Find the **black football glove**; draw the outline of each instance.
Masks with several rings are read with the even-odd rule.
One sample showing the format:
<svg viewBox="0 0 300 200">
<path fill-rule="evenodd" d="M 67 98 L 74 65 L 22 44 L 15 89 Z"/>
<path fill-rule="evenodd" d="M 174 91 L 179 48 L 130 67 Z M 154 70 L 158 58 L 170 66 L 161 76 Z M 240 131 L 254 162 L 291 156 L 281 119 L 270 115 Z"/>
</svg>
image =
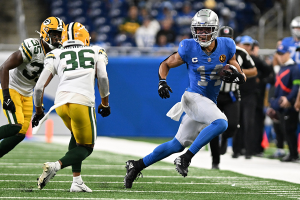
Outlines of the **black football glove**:
<svg viewBox="0 0 300 200">
<path fill-rule="evenodd" d="M 243 84 L 245 81 L 243 74 L 239 73 L 237 69 L 235 68 L 237 67 L 232 66 L 228 67 L 233 71 L 231 72 L 226 70 L 222 71 L 226 74 L 221 78 L 224 82 L 231 83 Z"/>
<path fill-rule="evenodd" d="M 11 98 L 9 93 L 9 89 L 4 89 L 3 92 L 3 109 L 8 110 L 6 111 L 11 111 L 13 113 L 17 112 L 16 111 L 15 105 Z"/>
<path fill-rule="evenodd" d="M 101 103 L 98 107 L 98 113 L 101 114 L 102 117 L 106 117 L 110 115 L 111 112 L 110 107 L 111 106 L 105 106 Z"/>
<path fill-rule="evenodd" d="M 166 81 L 167 80 L 160 80 L 159 82 L 158 91 L 159 95 L 161 98 L 165 98 L 165 99 L 170 97 L 169 90 L 172 94 L 172 90 L 168 85 Z"/>
<path fill-rule="evenodd" d="M 36 126 L 38 126 L 40 120 L 45 116 L 44 112 L 40 113 L 42 114 L 37 114 L 36 112 L 32 120 L 32 128 Z"/>
</svg>

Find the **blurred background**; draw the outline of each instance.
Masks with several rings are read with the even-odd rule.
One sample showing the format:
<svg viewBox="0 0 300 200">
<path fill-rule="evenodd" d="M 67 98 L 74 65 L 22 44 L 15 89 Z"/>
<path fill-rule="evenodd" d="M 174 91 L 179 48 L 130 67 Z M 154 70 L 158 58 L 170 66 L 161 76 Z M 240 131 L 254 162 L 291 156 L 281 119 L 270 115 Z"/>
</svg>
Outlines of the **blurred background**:
<svg viewBox="0 0 300 200">
<path fill-rule="evenodd" d="M 248 35 L 258 41 L 260 47 L 259 54 L 262 59 L 271 64 L 277 41 L 282 38 L 291 35 L 289 26 L 292 19 L 300 14 L 300 0 L 191 0 L 187 1 L 179 0 L 163 1 L 159 0 L 15 0 L 0 0 L 1 9 L 0 16 L 0 65 L 4 62 L 12 52 L 17 50 L 22 41 L 27 38 L 37 38 L 41 23 L 49 16 L 55 16 L 60 18 L 67 24 L 74 21 L 84 24 L 90 32 L 92 45 L 99 45 L 106 49 L 109 59 L 107 68 L 111 89 L 110 104 L 113 113 L 106 119 L 97 114 L 98 135 L 115 136 L 158 137 L 172 137 L 176 134 L 179 123 L 167 118 L 165 114 L 175 103 L 179 102 L 184 91 L 188 84 L 188 79 L 185 65 L 170 71 L 168 82 L 173 90 L 171 98 L 162 100 L 157 94 L 159 64 L 168 56 L 176 50 L 180 40 L 191 37 L 190 26 L 191 19 L 197 11 L 203 8 L 208 8 L 213 10 L 218 14 L 221 26 L 227 25 L 233 27 L 235 37 L 242 35 Z M 53 104 L 57 83 L 57 78 L 46 88 L 44 103 L 47 111 Z M 54 112 L 50 117 L 54 122 L 54 134 L 69 134 L 62 121 Z M 6 119 L 1 110 L 0 123 L 5 125 Z M 39 134 L 43 134 L 46 127 L 42 127 Z M 266 125 L 272 125 L 271 121 L 266 119 Z M 100 103 L 98 94 L 96 107 Z"/>
</svg>

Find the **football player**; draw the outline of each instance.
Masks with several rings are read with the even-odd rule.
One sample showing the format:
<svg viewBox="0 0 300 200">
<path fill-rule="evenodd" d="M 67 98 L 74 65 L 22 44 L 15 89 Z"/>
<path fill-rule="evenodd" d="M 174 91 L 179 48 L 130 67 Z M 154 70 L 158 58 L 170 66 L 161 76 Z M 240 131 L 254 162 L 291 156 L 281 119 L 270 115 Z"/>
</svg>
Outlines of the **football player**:
<svg viewBox="0 0 300 200">
<path fill-rule="evenodd" d="M 139 175 L 142 170 L 156 162 L 163 159 L 171 154 L 183 151 L 185 147 L 191 146 L 184 154 L 176 158 L 174 162 L 177 171 L 183 176 L 187 176 L 188 170 L 192 157 L 205 145 L 212 139 L 226 130 L 228 125 L 227 119 L 224 113 L 222 113 L 216 104 L 216 100 L 219 93 L 222 81 L 218 73 L 227 63 L 232 64 L 230 68 L 233 72 L 229 72 L 222 78 L 228 82 L 236 82 L 239 84 L 245 83 L 246 78 L 239 65 L 236 60 L 235 54 L 236 50 L 235 44 L 233 40 L 229 38 L 217 38 L 219 23 L 218 17 L 216 13 L 209 9 L 202 9 L 196 13 L 191 22 L 191 31 L 194 39 L 185 39 L 179 43 L 178 51 L 171 55 L 160 64 L 159 71 L 159 80 L 158 93 L 161 98 L 169 98 L 172 91 L 166 81 L 169 70 L 185 63 L 187 66 L 189 78 L 189 86 L 184 93 L 182 97 L 181 102 L 177 104 L 169 111 L 168 116 L 175 119 L 179 119 L 183 111 L 186 113 L 183 117 L 177 133 L 171 141 L 162 144 L 155 148 L 153 152 L 138 161 L 128 160 L 125 166 L 127 170 L 124 180 L 124 184 L 126 188 L 131 188 L 133 182 Z"/>
<path fill-rule="evenodd" d="M 8 59 L 1 65 L 0 70 L 1 86 L 0 93 L 0 97 L 3 107 L 3 111 L 8 120 L 8 124 L 0 127 L 0 139 L 3 139 L 0 145 L 0 158 L 2 157 L 10 151 L 24 139 L 31 120 L 33 109 L 32 96 L 34 87 L 43 69 L 44 59 L 47 53 L 61 45 L 61 34 L 64 27 L 64 23 L 60 18 L 54 17 L 48 17 L 42 24 L 40 30 L 40 38 L 29 38 L 24 40 L 17 51 L 10 55 Z"/>
<path fill-rule="evenodd" d="M 300 68 L 300 16 L 297 16 L 291 21 L 290 25 L 290 29 L 292 36 L 288 37 L 286 37 L 281 41 L 289 45 L 289 50 L 291 58 L 296 62 L 299 68 Z M 280 69 L 280 65 L 282 65 L 282 64 L 279 59 L 274 59 L 273 64 L 273 66 L 279 70 Z M 277 52 L 275 54 L 276 58 L 278 57 Z"/>
<path fill-rule="evenodd" d="M 48 162 L 44 163 L 42 175 L 38 178 L 38 188 L 43 189 L 50 179 L 54 177 L 57 171 L 68 166 L 72 166 L 73 178 L 73 182 L 69 192 L 92 192 L 92 190 L 83 183 L 81 176 L 81 169 L 82 161 L 92 153 L 97 134 L 96 125 L 96 117 L 94 109 L 95 99 L 94 89 L 95 77 L 98 79 L 98 86 L 102 101 L 98 108 L 98 112 L 104 117 L 110 115 L 110 107 L 108 102 L 109 90 L 109 84 L 106 69 L 108 63 L 108 59 L 105 50 L 97 46 L 89 47 L 90 43 L 90 37 L 89 33 L 83 25 L 77 22 L 72 22 L 65 27 L 62 34 L 63 49 L 56 49 L 46 55 L 43 72 L 34 90 L 34 101 L 36 109 L 36 114 L 32 121 L 32 127 L 37 126 L 44 115 L 42 107 L 42 99 L 45 86 L 50 82 L 54 75 L 58 75 L 60 79 L 56 94 L 55 101 L 56 105 L 62 104 L 62 106 L 56 108 L 56 112 L 62 119 L 67 128 L 71 131 L 71 138 L 69 144 L 69 150 L 62 158 L 55 162 Z"/>
</svg>

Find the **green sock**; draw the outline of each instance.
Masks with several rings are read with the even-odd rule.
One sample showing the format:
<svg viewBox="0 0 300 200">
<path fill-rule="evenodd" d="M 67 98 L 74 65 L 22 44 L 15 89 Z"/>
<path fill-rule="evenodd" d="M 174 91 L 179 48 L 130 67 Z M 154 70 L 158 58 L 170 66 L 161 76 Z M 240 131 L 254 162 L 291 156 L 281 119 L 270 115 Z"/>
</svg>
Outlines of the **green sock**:
<svg viewBox="0 0 300 200">
<path fill-rule="evenodd" d="M 77 147 L 76 142 L 76 141 L 72 132 L 71 133 L 71 138 L 69 143 L 69 147 L 68 150 L 70 150 L 76 147 Z M 74 164 L 72 166 L 72 172 L 81 172 L 81 170 L 82 162 Z"/>
<path fill-rule="evenodd" d="M 25 134 L 16 134 L 18 135 L 14 135 L 10 137 L 4 138 L 0 144 L 0 158 L 2 157 L 10 151 L 17 145 L 25 138 Z"/>
<path fill-rule="evenodd" d="M 14 124 L 6 124 L 8 125 L 4 125 L 0 127 L 0 139 L 6 138 L 12 136 L 16 135 L 20 131 L 22 127 Z"/>
<path fill-rule="evenodd" d="M 93 149 L 93 148 L 82 146 L 78 146 L 68 151 L 63 158 L 59 159 L 62 163 L 62 167 L 60 168 L 64 168 L 68 166 L 80 163 L 87 157 L 92 153 Z"/>
</svg>

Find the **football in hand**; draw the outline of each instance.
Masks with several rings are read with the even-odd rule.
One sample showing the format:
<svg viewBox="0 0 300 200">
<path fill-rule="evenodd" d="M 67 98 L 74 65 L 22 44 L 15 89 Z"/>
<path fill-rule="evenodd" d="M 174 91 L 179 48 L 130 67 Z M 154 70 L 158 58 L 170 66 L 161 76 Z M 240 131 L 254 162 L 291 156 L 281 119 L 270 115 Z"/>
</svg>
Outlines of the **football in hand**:
<svg viewBox="0 0 300 200">
<path fill-rule="evenodd" d="M 220 77 L 224 77 L 226 74 L 225 70 L 226 71 L 227 71 L 231 73 L 233 73 L 232 69 L 230 69 L 231 64 L 230 66 L 230 64 L 227 64 L 221 68 L 218 74 L 219 74 Z"/>
</svg>

